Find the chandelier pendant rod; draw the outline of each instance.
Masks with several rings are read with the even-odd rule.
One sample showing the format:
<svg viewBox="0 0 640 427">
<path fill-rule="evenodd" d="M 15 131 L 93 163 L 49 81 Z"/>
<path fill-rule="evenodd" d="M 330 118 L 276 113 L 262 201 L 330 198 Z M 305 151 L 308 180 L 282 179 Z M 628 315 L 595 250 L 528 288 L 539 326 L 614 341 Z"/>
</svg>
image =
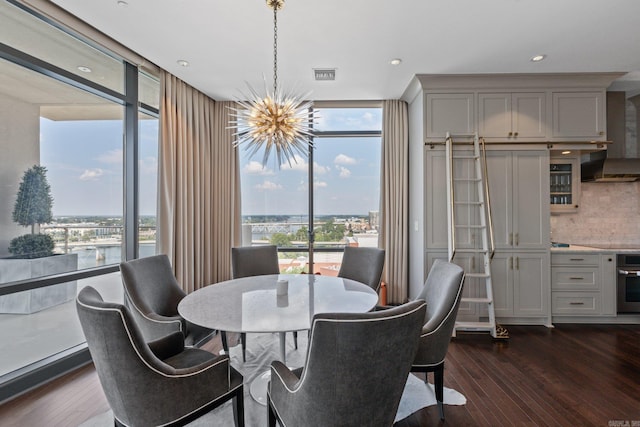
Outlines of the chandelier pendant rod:
<svg viewBox="0 0 640 427">
<path fill-rule="evenodd" d="M 277 78 L 278 80 L 277 71 L 277 13 L 278 7 L 273 7 L 274 17 L 274 25 L 273 46 L 274 50 L 273 55 L 273 86 L 274 96 L 276 96 L 277 90 Z"/>
</svg>

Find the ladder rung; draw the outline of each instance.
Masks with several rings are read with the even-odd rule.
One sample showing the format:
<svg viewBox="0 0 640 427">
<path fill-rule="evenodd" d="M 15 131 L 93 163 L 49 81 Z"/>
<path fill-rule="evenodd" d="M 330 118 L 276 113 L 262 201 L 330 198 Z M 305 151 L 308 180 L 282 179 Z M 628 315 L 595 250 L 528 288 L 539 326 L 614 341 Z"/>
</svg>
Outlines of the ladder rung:
<svg viewBox="0 0 640 427">
<path fill-rule="evenodd" d="M 465 277 L 468 278 L 489 278 L 490 276 L 489 274 L 485 273 L 465 273 Z"/>
<path fill-rule="evenodd" d="M 461 298 L 461 302 L 465 302 L 483 304 L 488 304 L 492 303 L 492 300 L 488 298 L 468 298 L 464 297 L 466 298 Z"/>
<path fill-rule="evenodd" d="M 486 253 L 489 251 L 486 249 L 456 249 L 456 252 L 463 253 L 474 253 L 481 254 Z"/>
<path fill-rule="evenodd" d="M 459 330 L 482 331 L 488 331 L 493 332 L 495 326 L 488 322 L 456 322 L 455 329 Z"/>
<path fill-rule="evenodd" d="M 455 204 L 462 205 L 471 205 L 480 206 L 484 204 L 483 202 L 473 201 L 457 201 L 453 203 Z"/>
</svg>

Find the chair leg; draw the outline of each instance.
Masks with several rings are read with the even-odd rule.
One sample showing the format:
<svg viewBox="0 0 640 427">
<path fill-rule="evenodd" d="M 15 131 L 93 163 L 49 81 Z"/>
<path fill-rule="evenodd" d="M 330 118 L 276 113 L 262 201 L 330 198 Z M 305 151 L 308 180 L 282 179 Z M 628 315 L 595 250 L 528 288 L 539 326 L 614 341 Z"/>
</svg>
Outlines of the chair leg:
<svg viewBox="0 0 640 427">
<path fill-rule="evenodd" d="M 246 333 L 241 333 L 241 341 L 243 358 L 243 362 L 246 362 Z"/>
<path fill-rule="evenodd" d="M 441 420 L 445 419 L 444 413 L 443 398 L 443 392 L 444 384 L 443 386 L 444 368 L 444 362 L 435 368 L 434 373 L 434 383 L 436 398 L 439 410 Z"/>
<path fill-rule="evenodd" d="M 294 345 L 294 346 L 297 351 L 298 347 L 298 342 L 297 337 L 298 339 L 298 335 L 297 331 L 293 331 Z"/>
<path fill-rule="evenodd" d="M 243 387 L 240 387 L 236 393 L 235 397 L 232 400 L 233 405 L 234 421 L 236 427 L 244 427 L 245 423 L 244 422 L 244 405 L 243 401 L 244 397 Z"/>
<path fill-rule="evenodd" d="M 226 333 L 225 331 L 220 331 L 222 344 L 225 354 L 229 354 L 229 350 L 227 338 Z"/>
<path fill-rule="evenodd" d="M 276 427 L 276 416 L 271 404 L 271 401 L 269 396 L 267 396 L 267 400 L 268 420 L 268 427 Z"/>
</svg>

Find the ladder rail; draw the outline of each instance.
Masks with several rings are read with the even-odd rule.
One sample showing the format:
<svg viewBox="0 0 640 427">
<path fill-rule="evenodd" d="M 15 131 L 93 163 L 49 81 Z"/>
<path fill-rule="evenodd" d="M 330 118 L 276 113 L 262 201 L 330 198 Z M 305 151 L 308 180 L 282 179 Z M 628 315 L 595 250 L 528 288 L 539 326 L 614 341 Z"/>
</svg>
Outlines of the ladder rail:
<svg viewBox="0 0 640 427">
<path fill-rule="evenodd" d="M 456 251 L 455 210 L 454 204 L 455 198 L 454 182 L 453 178 L 454 174 L 453 167 L 453 140 L 451 135 L 448 131 L 446 134 L 445 145 L 446 158 L 445 165 L 447 189 L 447 198 L 448 248 L 448 261 L 451 262 L 455 256 Z"/>
<path fill-rule="evenodd" d="M 488 173 L 485 138 L 480 138 L 480 143 L 482 155 L 483 171 L 483 179 L 485 196 L 486 204 L 488 232 L 489 236 L 490 246 L 490 259 L 493 259 L 495 252 L 495 242 L 493 225 L 491 205 L 490 191 L 490 187 L 488 177 Z"/>
</svg>

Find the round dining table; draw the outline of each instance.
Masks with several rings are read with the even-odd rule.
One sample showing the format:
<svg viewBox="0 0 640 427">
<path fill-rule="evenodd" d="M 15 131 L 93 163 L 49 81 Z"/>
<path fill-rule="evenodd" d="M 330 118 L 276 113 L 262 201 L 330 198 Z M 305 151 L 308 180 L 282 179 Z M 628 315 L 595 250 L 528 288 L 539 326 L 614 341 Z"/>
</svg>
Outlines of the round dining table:
<svg viewBox="0 0 640 427">
<path fill-rule="evenodd" d="M 373 289 L 362 283 L 344 278 L 307 274 L 277 274 L 238 278 L 206 286 L 187 295 L 178 305 L 178 313 L 188 321 L 207 328 L 229 332 L 246 333 L 280 333 L 280 353 L 281 361 L 285 362 L 285 333 L 289 331 L 301 331 L 310 329 L 314 315 L 320 313 L 360 313 L 367 312 L 374 308 L 378 302 L 378 295 Z M 253 390 L 264 388 L 265 392 L 267 377 L 262 379 L 265 384 L 251 385 L 252 396 L 256 397 Z"/>
</svg>

